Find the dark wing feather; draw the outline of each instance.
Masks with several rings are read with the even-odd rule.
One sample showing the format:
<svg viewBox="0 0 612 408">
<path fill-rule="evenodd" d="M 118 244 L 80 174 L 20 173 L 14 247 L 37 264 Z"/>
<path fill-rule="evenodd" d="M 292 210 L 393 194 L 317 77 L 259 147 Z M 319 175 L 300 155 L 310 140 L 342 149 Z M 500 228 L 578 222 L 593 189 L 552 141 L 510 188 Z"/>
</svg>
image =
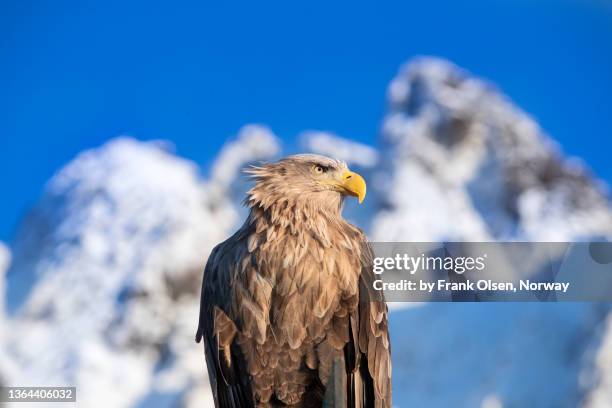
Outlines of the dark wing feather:
<svg viewBox="0 0 612 408">
<path fill-rule="evenodd" d="M 350 339 L 345 348 L 345 358 L 347 370 L 347 399 L 350 407 L 391 407 L 391 367 L 390 346 L 388 328 L 388 312 L 383 293 L 379 291 L 374 290 L 373 285 L 375 278 L 372 267 L 373 256 L 371 247 L 365 242 L 362 252 L 362 268 L 359 285 L 360 298 L 358 310 L 350 319 Z"/>
<path fill-rule="evenodd" d="M 239 244 L 239 238 L 237 233 L 212 251 L 205 268 L 202 286 L 198 329 L 196 333 L 196 342 L 204 341 L 204 348 L 209 377 L 217 408 L 250 408 L 254 406 L 249 379 L 244 374 L 246 370 L 246 364 L 239 348 L 233 340 L 236 333 L 236 327 L 233 321 L 228 317 L 227 312 L 230 308 L 231 290 L 230 286 L 232 267 L 236 258 L 236 249 Z"/>
</svg>

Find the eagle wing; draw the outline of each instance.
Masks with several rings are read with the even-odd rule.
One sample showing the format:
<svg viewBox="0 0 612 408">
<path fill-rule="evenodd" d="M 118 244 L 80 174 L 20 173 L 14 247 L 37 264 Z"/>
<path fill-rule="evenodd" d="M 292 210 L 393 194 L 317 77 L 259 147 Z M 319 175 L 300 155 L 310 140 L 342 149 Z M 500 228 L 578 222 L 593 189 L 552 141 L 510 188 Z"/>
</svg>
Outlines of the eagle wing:
<svg viewBox="0 0 612 408">
<path fill-rule="evenodd" d="M 214 248 L 206 264 L 202 285 L 199 321 L 196 337 L 198 343 L 204 338 L 204 348 L 209 377 L 214 396 L 215 403 L 218 408 L 249 408 L 254 406 L 249 379 L 244 373 L 248 372 L 244 358 L 239 348 L 233 340 L 237 332 L 236 324 L 227 316 L 230 309 L 232 275 L 234 272 L 240 249 L 240 238 L 238 233 Z"/>
<path fill-rule="evenodd" d="M 369 244 L 364 240 L 362 255 L 362 269 L 359 282 L 359 305 L 355 313 L 350 316 L 349 342 L 345 345 L 344 354 L 347 371 L 347 406 L 352 407 L 391 407 L 391 353 L 388 328 L 388 309 L 381 291 L 374 290 L 373 285 L 375 278 L 372 266 L 373 253 Z"/>
</svg>

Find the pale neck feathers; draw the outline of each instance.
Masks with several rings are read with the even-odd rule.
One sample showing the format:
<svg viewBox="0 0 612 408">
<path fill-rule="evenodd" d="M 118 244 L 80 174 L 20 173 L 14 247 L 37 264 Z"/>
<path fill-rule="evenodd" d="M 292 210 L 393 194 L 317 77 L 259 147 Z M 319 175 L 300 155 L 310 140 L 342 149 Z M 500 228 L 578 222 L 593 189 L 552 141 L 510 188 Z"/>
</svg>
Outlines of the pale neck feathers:
<svg viewBox="0 0 612 408">
<path fill-rule="evenodd" d="M 247 194 L 245 205 L 250 208 L 250 213 L 246 223 L 254 226 L 257 230 L 281 228 L 291 235 L 298 235 L 302 233 L 313 234 L 327 246 L 331 245 L 332 235 L 343 234 L 354 235 L 359 230 L 344 220 L 341 214 L 343 203 L 343 197 L 338 193 L 333 191 L 313 188 L 309 189 L 302 185 L 290 185 L 281 177 L 265 168 L 256 168 L 249 171 L 255 178 L 256 184 Z"/>
</svg>

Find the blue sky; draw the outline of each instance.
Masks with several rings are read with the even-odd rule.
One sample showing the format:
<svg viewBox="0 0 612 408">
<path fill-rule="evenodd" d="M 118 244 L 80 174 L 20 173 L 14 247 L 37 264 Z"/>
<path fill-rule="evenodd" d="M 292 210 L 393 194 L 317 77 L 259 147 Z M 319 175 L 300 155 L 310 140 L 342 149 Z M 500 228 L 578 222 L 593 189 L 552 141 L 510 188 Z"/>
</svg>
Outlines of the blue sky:
<svg viewBox="0 0 612 408">
<path fill-rule="evenodd" d="M 98 145 L 123 133 L 142 139 L 167 139 L 174 142 L 178 153 L 205 166 L 228 138 L 233 136 L 242 125 L 251 122 L 264 123 L 289 143 L 304 129 L 328 130 L 370 144 L 376 144 L 387 84 L 403 62 L 417 55 L 442 56 L 493 82 L 536 119 L 569 153 L 583 158 L 605 181 L 612 182 L 609 154 L 612 143 L 612 2 L 605 0 L 518 0 L 363 2 L 167 2 L 161 5 L 148 2 L 25 1 L 3 2 L 0 18 L 0 174 L 3 194 L 0 203 L 0 240 L 11 240 L 19 219 L 38 199 L 46 180 L 81 150 Z"/>
</svg>

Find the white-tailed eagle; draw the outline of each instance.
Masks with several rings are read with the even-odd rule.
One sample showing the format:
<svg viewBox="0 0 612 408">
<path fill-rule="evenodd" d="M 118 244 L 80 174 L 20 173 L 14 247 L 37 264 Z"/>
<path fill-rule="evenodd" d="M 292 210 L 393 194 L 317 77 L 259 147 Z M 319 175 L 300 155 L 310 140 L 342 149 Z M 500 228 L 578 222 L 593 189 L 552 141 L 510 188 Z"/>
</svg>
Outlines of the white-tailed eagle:
<svg viewBox="0 0 612 408">
<path fill-rule="evenodd" d="M 232 236 L 213 250 L 206 265 L 202 284 L 201 307 L 196 341 L 204 340 L 207 368 L 217 408 L 273 406 L 318 407 L 324 406 L 391 407 L 391 366 L 386 304 L 381 293 L 373 289 L 372 254 L 363 232 L 343 219 L 341 212 L 345 196 L 356 196 L 361 203 L 366 193 L 366 184 L 361 176 L 349 170 L 344 162 L 316 155 L 294 155 L 276 162 L 248 169 L 255 182 L 245 201 L 250 212 L 242 227 Z"/>
</svg>

